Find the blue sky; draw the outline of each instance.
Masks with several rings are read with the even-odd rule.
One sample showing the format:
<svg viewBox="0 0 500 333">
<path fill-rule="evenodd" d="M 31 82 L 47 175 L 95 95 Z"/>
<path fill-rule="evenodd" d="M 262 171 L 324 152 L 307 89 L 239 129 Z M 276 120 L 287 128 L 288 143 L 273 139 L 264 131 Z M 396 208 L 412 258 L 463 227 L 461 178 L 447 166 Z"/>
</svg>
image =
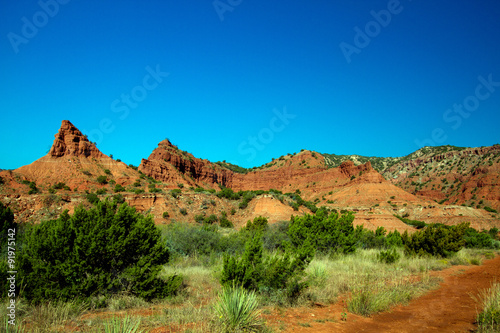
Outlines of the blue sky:
<svg viewBox="0 0 500 333">
<path fill-rule="evenodd" d="M 2 124 L 0 135 L 0 168 L 9 169 L 28 164 L 46 154 L 63 119 L 68 119 L 91 138 L 104 153 L 137 166 L 165 138 L 198 157 L 213 161 L 224 160 L 246 167 L 258 166 L 282 155 L 308 149 L 326 153 L 380 156 L 404 156 L 424 145 L 484 146 L 500 143 L 500 2 L 493 0 L 459 2 L 448 0 L 435 2 L 418 0 L 384 1 L 319 0 L 311 2 L 299 1 L 226 0 L 194 1 L 93 1 L 63 0 L 19 1 L 7 0 L 0 3 L 0 105 Z"/>
</svg>

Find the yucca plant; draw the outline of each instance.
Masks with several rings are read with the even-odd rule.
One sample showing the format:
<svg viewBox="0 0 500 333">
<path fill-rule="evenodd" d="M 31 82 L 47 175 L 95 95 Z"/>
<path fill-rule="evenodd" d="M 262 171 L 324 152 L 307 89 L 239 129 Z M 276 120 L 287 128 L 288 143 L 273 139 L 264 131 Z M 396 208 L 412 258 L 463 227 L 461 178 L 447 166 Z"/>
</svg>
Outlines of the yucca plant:
<svg viewBox="0 0 500 333">
<path fill-rule="evenodd" d="M 478 324 L 479 332 L 496 332 L 500 331 L 500 283 L 494 283 L 491 288 L 482 291 L 476 299 L 482 308 L 482 312 L 478 314 L 476 319 Z"/>
<path fill-rule="evenodd" d="M 133 320 L 127 316 L 123 318 L 117 318 L 115 317 L 110 320 L 104 324 L 104 329 L 105 333 L 140 333 L 144 330 L 139 330 L 140 320 Z"/>
<path fill-rule="evenodd" d="M 260 310 L 258 310 L 258 302 L 255 292 L 246 290 L 238 286 L 233 286 L 229 287 L 224 287 L 220 294 L 215 307 L 219 322 L 225 332 L 257 332 L 263 329 L 263 324 L 260 318 Z"/>
</svg>

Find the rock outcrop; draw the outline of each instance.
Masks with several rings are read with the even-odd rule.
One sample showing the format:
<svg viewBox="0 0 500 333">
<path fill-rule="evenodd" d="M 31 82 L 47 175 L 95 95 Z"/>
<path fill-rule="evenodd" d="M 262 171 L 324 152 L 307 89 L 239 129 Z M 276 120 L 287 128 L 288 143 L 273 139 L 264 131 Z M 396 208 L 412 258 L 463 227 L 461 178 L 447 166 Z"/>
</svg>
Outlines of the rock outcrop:
<svg viewBox="0 0 500 333">
<path fill-rule="evenodd" d="M 197 185 L 203 187 L 214 188 L 218 188 L 218 184 L 225 186 L 229 185 L 233 172 L 228 170 L 206 160 L 196 158 L 191 154 L 180 150 L 167 139 L 159 143 L 157 148 L 151 154 L 147 159 L 142 159 L 139 169 L 143 173 L 157 180 L 174 185 L 179 183 L 186 184 L 193 186 Z"/>
<path fill-rule="evenodd" d="M 92 143 L 69 120 L 63 120 L 60 128 L 56 135 L 52 146 L 47 155 L 39 159 L 28 165 L 19 168 L 13 171 L 28 180 L 33 181 L 40 185 L 50 186 L 57 183 L 62 182 L 66 183 L 72 190 L 83 191 L 92 189 L 98 187 L 97 176 L 105 176 L 113 180 L 118 184 L 125 185 L 130 183 L 139 176 L 138 172 L 126 166 L 124 163 L 116 161 L 104 154 Z"/>
<path fill-rule="evenodd" d="M 55 136 L 54 142 L 48 154 L 50 156 L 55 157 L 72 156 L 76 157 L 105 158 L 107 156 L 100 152 L 95 145 L 88 140 L 69 120 L 63 120 L 60 128 L 58 132 Z"/>
</svg>

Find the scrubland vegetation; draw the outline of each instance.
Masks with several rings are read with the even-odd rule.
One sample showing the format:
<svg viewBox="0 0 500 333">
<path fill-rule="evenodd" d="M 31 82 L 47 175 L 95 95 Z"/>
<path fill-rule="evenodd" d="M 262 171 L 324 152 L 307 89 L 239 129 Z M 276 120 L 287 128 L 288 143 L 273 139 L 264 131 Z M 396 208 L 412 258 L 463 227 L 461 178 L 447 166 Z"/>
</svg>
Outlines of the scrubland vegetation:
<svg viewBox="0 0 500 333">
<path fill-rule="evenodd" d="M 15 329 L 7 324 L 7 262 L 4 256 L 0 262 L 0 313 L 3 330 L 23 332 L 45 332 L 75 329 L 86 332 L 147 332 L 156 327 L 202 332 L 271 331 L 260 313 L 288 307 L 335 303 L 342 299 L 348 312 L 366 316 L 389 309 L 396 304 L 405 303 L 438 285 L 439 280 L 428 273 L 458 264 L 479 265 L 484 258 L 492 258 L 500 247 L 496 229 L 478 232 L 465 223 L 457 226 L 427 225 L 411 234 L 386 231 L 383 227 L 373 231 L 352 225 L 354 217 L 351 213 L 319 208 L 312 215 L 296 216 L 287 221 L 269 225 L 266 218 L 258 217 L 239 230 L 221 226 L 221 219 L 204 218 L 190 224 L 172 223 L 155 227 L 151 218 L 138 213 L 120 200 L 97 201 L 91 209 L 78 208 L 74 214 L 62 213 L 58 219 L 34 225 L 17 226 L 16 252 L 16 324 Z M 498 285 L 494 286 L 480 297 L 485 309 L 478 316 L 478 321 L 486 330 L 498 324 Z M 2 235 L 13 226 L 13 213 L 0 204 Z M 223 189 L 217 195 L 230 196 L 239 195 Z"/>
</svg>

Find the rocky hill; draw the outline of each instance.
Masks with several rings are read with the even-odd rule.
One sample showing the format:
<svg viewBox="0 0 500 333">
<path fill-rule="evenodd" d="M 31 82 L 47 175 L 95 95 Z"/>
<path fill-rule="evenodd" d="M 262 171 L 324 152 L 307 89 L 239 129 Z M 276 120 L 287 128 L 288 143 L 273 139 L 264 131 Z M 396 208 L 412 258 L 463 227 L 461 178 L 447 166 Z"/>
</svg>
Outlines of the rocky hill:
<svg viewBox="0 0 500 333">
<path fill-rule="evenodd" d="M 374 166 L 385 178 L 404 190 L 421 198 L 433 200 L 442 204 L 455 204 L 489 211 L 500 210 L 500 144 L 488 147 L 469 148 L 449 146 L 425 147 L 413 153 L 403 157 L 391 158 L 368 157 L 355 155 L 324 155 L 327 165 L 334 167 L 347 160 L 351 160 L 357 165 L 370 161 Z"/>
<path fill-rule="evenodd" d="M 196 157 L 180 149 L 168 140 L 161 141 L 147 159 L 143 159 L 138 168 L 126 165 L 103 154 L 70 121 L 63 121 L 48 154 L 29 165 L 10 171 L 0 171 L 0 199 L 14 210 L 17 222 L 42 220 L 55 217 L 65 209 L 73 210 L 77 206 L 109 198 L 128 203 L 141 211 L 152 215 L 157 223 L 167 223 L 174 220 L 192 223 L 208 218 L 228 217 L 237 227 L 260 215 L 268 217 L 271 223 L 289 219 L 291 215 L 309 213 L 321 206 L 339 210 L 355 211 L 355 224 L 362 224 L 371 229 L 383 226 L 387 229 L 413 230 L 394 215 L 400 215 L 411 219 L 452 224 L 468 221 L 478 229 L 500 226 L 499 214 L 484 209 L 489 205 L 496 208 L 498 181 L 498 146 L 476 149 L 422 149 L 404 158 L 385 159 L 356 156 L 334 157 L 306 150 L 280 157 L 260 167 L 246 169 L 223 162 L 214 163 Z M 436 199 L 446 199 L 446 204 L 437 204 Z M 468 205 L 457 205 L 462 199 Z"/>
</svg>

